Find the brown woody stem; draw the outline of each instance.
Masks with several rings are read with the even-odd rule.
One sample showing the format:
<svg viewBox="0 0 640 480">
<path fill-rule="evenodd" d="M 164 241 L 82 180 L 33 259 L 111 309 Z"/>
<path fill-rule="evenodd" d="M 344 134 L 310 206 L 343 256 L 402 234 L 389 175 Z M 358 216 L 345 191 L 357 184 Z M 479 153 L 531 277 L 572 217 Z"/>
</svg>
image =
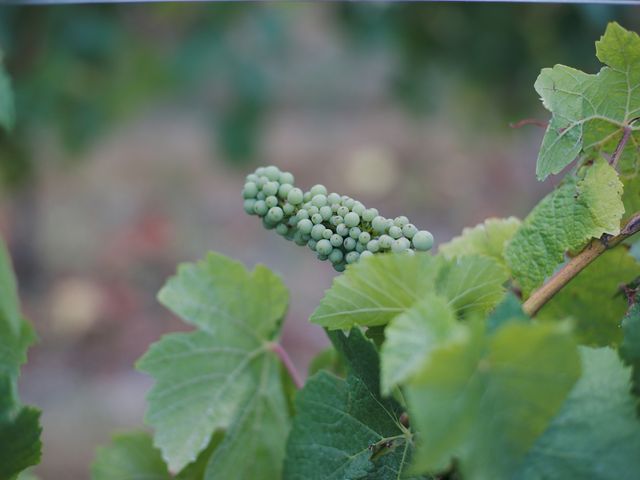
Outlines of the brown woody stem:
<svg viewBox="0 0 640 480">
<path fill-rule="evenodd" d="M 640 211 L 632 216 L 620 233 L 615 236 L 604 235 L 601 239 L 593 239 L 581 252 L 571 259 L 543 285 L 537 290 L 524 302 L 523 307 L 524 312 L 530 316 L 534 316 L 550 299 L 585 268 L 603 253 L 608 250 L 618 245 L 623 241 L 636 233 L 640 230 Z"/>
</svg>

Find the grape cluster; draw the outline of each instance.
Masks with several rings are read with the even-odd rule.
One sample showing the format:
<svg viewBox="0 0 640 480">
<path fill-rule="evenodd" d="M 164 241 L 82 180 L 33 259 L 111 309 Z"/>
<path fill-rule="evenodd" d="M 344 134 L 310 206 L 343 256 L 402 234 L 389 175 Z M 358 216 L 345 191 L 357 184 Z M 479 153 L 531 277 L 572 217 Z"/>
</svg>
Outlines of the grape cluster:
<svg viewBox="0 0 640 480">
<path fill-rule="evenodd" d="M 366 208 L 362 203 L 347 196 L 331 193 L 322 185 L 314 185 L 307 193 L 294 186 L 294 176 L 290 173 L 281 171 L 275 166 L 260 167 L 253 173 L 248 175 L 243 189 L 244 208 L 247 213 L 261 217 L 265 229 L 275 229 L 277 233 L 301 246 L 307 245 L 322 260 L 329 260 L 338 272 L 344 271 L 346 265 L 375 254 L 390 251 L 412 255 L 417 252 L 430 250 L 433 244 L 433 235 L 425 230 L 419 230 L 404 216 L 388 219 L 380 215 L 375 208 Z"/>
</svg>

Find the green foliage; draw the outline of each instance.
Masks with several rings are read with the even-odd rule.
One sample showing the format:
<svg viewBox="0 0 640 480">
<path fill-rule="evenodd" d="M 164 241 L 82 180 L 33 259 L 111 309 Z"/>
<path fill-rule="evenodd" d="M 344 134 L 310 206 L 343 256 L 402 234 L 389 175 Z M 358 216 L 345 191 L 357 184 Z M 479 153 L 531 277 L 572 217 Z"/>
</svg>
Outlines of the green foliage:
<svg viewBox="0 0 640 480">
<path fill-rule="evenodd" d="M 153 447 L 151 436 L 143 432 L 115 435 L 110 446 L 97 448 L 96 457 L 91 468 L 91 480 L 110 480 L 114 479 L 127 480 L 135 480 L 143 478 L 147 480 L 170 480 L 170 475 L 158 449 Z"/>
<path fill-rule="evenodd" d="M 288 295 L 280 279 L 263 266 L 258 266 L 250 274 L 241 264 L 212 253 L 199 263 L 180 265 L 177 276 L 169 280 L 158 296 L 160 301 L 187 322 L 200 327 L 195 332 L 170 334 L 152 346 L 138 362 L 138 369 L 154 376 L 156 383 L 148 396 L 149 408 L 145 420 L 156 428 L 154 444 L 159 447 L 171 470 L 178 471 L 195 460 L 198 454 L 207 447 L 216 430 L 226 429 L 225 437 L 213 453 L 204 478 L 275 478 L 279 476 L 289 422 L 288 407 L 282 387 L 278 362 L 270 347 L 272 341 L 276 339 L 288 302 Z M 254 461 L 237 464 L 239 458 L 249 454 Z"/>
<path fill-rule="evenodd" d="M 15 122 L 15 109 L 12 88 L 10 79 L 4 68 L 2 60 L 2 53 L 0 50 L 0 127 L 10 131 L 13 127 Z"/>
<path fill-rule="evenodd" d="M 598 159 L 575 176 L 571 176 L 558 188 L 542 200 L 527 217 L 508 245 L 505 254 L 508 265 L 526 297 L 550 275 L 564 259 L 565 251 L 576 252 L 583 248 L 591 238 L 598 238 L 604 234 L 617 234 L 620 230 L 620 221 L 624 211 L 621 199 L 622 185 L 615 170 L 602 159 Z"/>
<path fill-rule="evenodd" d="M 564 325 L 538 325 L 519 322 L 507 322 L 492 334 L 487 333 L 482 322 L 472 322 L 467 327 L 467 341 L 451 344 L 446 342 L 432 353 L 431 360 L 406 387 L 413 426 L 420 432 L 419 444 L 413 469 L 421 471 L 435 471 L 445 468 L 455 457 L 464 478 L 483 479 L 510 478 L 520 461 L 557 412 L 580 373 L 579 358 L 569 329 Z"/>
<path fill-rule="evenodd" d="M 624 363 L 632 367 L 632 381 L 633 385 L 632 389 L 636 396 L 640 397 L 640 304 L 637 302 L 632 305 L 621 324 L 622 328 L 623 338 L 619 351 L 621 357 Z"/>
<path fill-rule="evenodd" d="M 581 347 L 582 375 L 565 401 L 557 416 L 552 420 L 547 429 L 538 439 L 524 461 L 519 473 L 514 478 L 521 480 L 539 480 L 551 478 L 587 478 L 595 480 L 631 480 L 637 477 L 640 466 L 640 423 L 635 408 L 637 400 L 630 395 L 630 369 L 624 367 L 613 350 L 606 348 L 597 349 Z"/>
<path fill-rule="evenodd" d="M 38 463 L 41 455 L 41 443 L 40 438 L 41 428 L 39 423 L 40 411 L 31 407 L 22 407 L 15 415 L 4 416 L 0 420 L 0 462 L 0 478 L 9 479 L 28 467 Z"/>
</svg>

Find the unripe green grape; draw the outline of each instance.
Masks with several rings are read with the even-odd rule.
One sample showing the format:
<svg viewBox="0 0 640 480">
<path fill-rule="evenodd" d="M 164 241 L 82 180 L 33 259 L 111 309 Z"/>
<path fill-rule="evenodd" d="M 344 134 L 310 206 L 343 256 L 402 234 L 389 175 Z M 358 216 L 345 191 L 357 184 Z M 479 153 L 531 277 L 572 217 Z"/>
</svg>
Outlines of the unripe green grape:
<svg viewBox="0 0 640 480">
<path fill-rule="evenodd" d="M 355 240 L 357 240 L 358 239 L 361 232 L 360 228 L 356 227 L 352 227 L 349 231 L 349 236 Z"/>
<path fill-rule="evenodd" d="M 275 230 L 276 230 L 277 233 L 283 236 L 285 236 L 288 234 L 289 230 L 289 229 L 286 224 L 281 223 L 277 225 Z"/>
<path fill-rule="evenodd" d="M 357 243 L 353 238 L 349 237 L 346 237 L 343 242 L 343 246 L 346 251 L 350 251 L 355 249 Z"/>
<path fill-rule="evenodd" d="M 325 225 L 319 224 L 315 224 L 317 225 L 314 225 L 311 231 L 311 235 L 312 239 L 316 240 L 320 240 L 322 237 L 322 232 L 327 228 L 323 226 Z"/>
<path fill-rule="evenodd" d="M 275 206 L 275 207 L 270 208 L 267 214 L 268 219 L 273 222 L 276 223 L 283 219 L 284 215 L 283 210 L 279 207 Z"/>
<path fill-rule="evenodd" d="M 255 214 L 254 205 L 255 207 L 256 200 L 252 199 L 245 199 L 243 205 L 245 212 L 251 215 Z"/>
<path fill-rule="evenodd" d="M 259 200 L 265 200 L 266 196 L 263 192 L 258 192 L 257 196 L 256 194 L 256 199 Z"/>
<path fill-rule="evenodd" d="M 385 250 L 390 249 L 393 242 L 393 238 L 388 235 L 384 234 L 379 237 L 379 248 Z"/>
<path fill-rule="evenodd" d="M 283 211 L 285 214 L 286 215 L 290 215 L 295 211 L 295 207 L 293 205 L 289 203 L 285 203 L 282 207 Z"/>
<path fill-rule="evenodd" d="M 332 213 L 331 207 L 327 206 L 321 206 L 319 210 L 319 214 L 322 216 L 323 220 L 328 220 L 331 218 L 333 211 Z"/>
<path fill-rule="evenodd" d="M 340 249 L 334 248 L 329 255 L 328 259 L 334 264 L 339 263 L 343 260 L 344 256 L 343 252 Z"/>
<path fill-rule="evenodd" d="M 352 251 L 351 250 L 345 257 L 345 259 L 348 264 L 350 264 L 354 263 L 358 261 L 360 255 L 358 252 Z"/>
<path fill-rule="evenodd" d="M 335 265 L 333 266 L 336 271 L 341 273 L 342 271 L 343 273 L 346 268 L 345 265 L 341 263 L 337 264 L 333 264 Z"/>
<path fill-rule="evenodd" d="M 304 233 L 309 234 L 314 226 L 310 219 L 301 219 L 297 224 L 297 229 L 302 233 Z"/>
<path fill-rule="evenodd" d="M 318 224 L 322 223 L 323 219 L 321 215 L 318 213 L 316 213 L 311 216 L 311 220 L 314 224 Z"/>
<path fill-rule="evenodd" d="M 261 200 L 257 200 L 254 205 L 254 211 L 257 215 L 262 216 L 263 216 L 267 213 L 268 209 L 267 205 L 266 205 L 265 201 Z"/>
<path fill-rule="evenodd" d="M 284 200 L 286 200 L 289 192 L 294 188 L 291 184 L 281 184 L 278 190 L 278 197 Z"/>
<path fill-rule="evenodd" d="M 259 176 L 263 176 L 265 171 L 265 168 L 267 167 L 258 167 L 255 172 L 255 174 Z"/>
<path fill-rule="evenodd" d="M 408 224 L 409 222 L 408 218 L 405 216 L 399 216 L 394 219 L 394 225 L 401 228 Z"/>
<path fill-rule="evenodd" d="M 258 180 L 259 176 L 254 173 L 247 175 L 246 179 L 246 183 L 251 182 L 256 183 Z"/>
<path fill-rule="evenodd" d="M 330 206 L 332 210 L 333 213 L 337 213 L 337 212 L 340 207 L 340 205 L 338 204 L 331 204 Z"/>
<path fill-rule="evenodd" d="M 343 243 L 343 237 L 337 234 L 332 234 L 329 240 L 330 240 L 331 245 L 335 247 L 340 247 Z"/>
<path fill-rule="evenodd" d="M 310 202 L 312 198 L 313 194 L 312 196 L 311 192 L 305 192 L 303 198 L 304 202 Z"/>
<path fill-rule="evenodd" d="M 310 234 L 302 233 L 301 232 L 301 237 L 305 242 L 305 243 L 312 239 L 311 238 Z"/>
<path fill-rule="evenodd" d="M 366 250 L 366 246 L 360 243 L 357 243 L 355 249 L 356 252 L 361 253 Z"/>
<path fill-rule="evenodd" d="M 316 247 L 316 252 L 323 255 L 327 255 L 327 256 L 332 252 L 333 248 L 333 247 L 329 241 L 330 240 L 324 239 L 322 239 L 317 242 Z"/>
<path fill-rule="evenodd" d="M 401 228 L 395 225 L 393 225 L 389 228 L 388 233 L 388 235 L 392 237 L 393 239 L 397 239 L 401 237 L 402 236 L 402 232 Z"/>
<path fill-rule="evenodd" d="M 268 196 L 265 200 L 265 204 L 270 208 L 274 207 L 278 205 L 278 200 L 275 196 L 271 195 L 272 196 Z"/>
<path fill-rule="evenodd" d="M 298 216 L 296 215 L 294 215 L 289 218 L 287 222 L 288 226 L 292 227 L 296 227 L 300 220 Z"/>
<path fill-rule="evenodd" d="M 355 200 L 354 200 L 351 198 L 347 198 L 344 202 L 343 200 L 343 205 L 350 209 L 351 210 L 355 204 Z"/>
<path fill-rule="evenodd" d="M 316 245 L 317 245 L 317 241 L 313 239 L 309 239 L 311 240 L 308 240 L 307 245 L 311 250 L 315 251 Z"/>
<path fill-rule="evenodd" d="M 265 176 L 262 175 L 261 177 L 260 175 L 256 183 L 256 184 L 259 189 L 262 189 L 268 182 L 269 184 L 269 179 Z"/>
<path fill-rule="evenodd" d="M 412 239 L 413 237 L 417 232 L 418 231 L 416 227 L 412 224 L 408 223 L 408 224 L 402 227 L 402 232 L 405 237 L 409 239 Z"/>
<path fill-rule="evenodd" d="M 322 238 L 329 240 L 334 234 L 334 233 L 331 229 L 327 228 L 322 232 Z"/>
<path fill-rule="evenodd" d="M 358 238 L 359 243 L 365 244 L 366 246 L 371 239 L 371 235 L 367 232 L 361 232 Z"/>
<path fill-rule="evenodd" d="M 361 216 L 363 221 L 368 222 L 372 222 L 375 217 L 378 216 L 378 210 L 374 208 L 369 208 L 364 211 Z"/>
<path fill-rule="evenodd" d="M 309 213 L 309 215 L 313 215 L 319 213 L 319 209 L 315 206 L 312 205 L 307 208 L 307 210 Z"/>
<path fill-rule="evenodd" d="M 367 250 L 373 253 L 377 253 L 380 250 L 379 241 L 375 239 L 371 240 L 367 243 Z"/>
<path fill-rule="evenodd" d="M 274 222 L 265 216 L 262 218 L 263 227 L 269 230 L 274 229 L 277 224 L 277 222 Z"/>
<path fill-rule="evenodd" d="M 296 216 L 300 219 L 308 219 L 310 215 L 309 215 L 308 211 L 304 209 L 300 209 L 296 214 Z"/>
<path fill-rule="evenodd" d="M 360 218 L 358 214 L 354 212 L 350 212 L 344 216 L 344 223 L 349 227 L 353 227 L 357 226 L 360 222 Z"/>
<path fill-rule="evenodd" d="M 349 227 L 348 227 L 343 223 L 336 225 L 336 233 L 344 237 L 348 236 L 349 232 Z"/>
<path fill-rule="evenodd" d="M 343 206 L 339 206 L 336 212 L 336 213 L 344 218 L 350 211 L 347 207 Z"/>
<path fill-rule="evenodd" d="M 356 202 L 353 207 L 352 210 L 352 211 L 360 216 L 362 216 L 366 209 L 365 209 L 364 205 L 359 202 Z"/>
<path fill-rule="evenodd" d="M 331 225 L 336 226 L 342 223 L 343 222 L 343 218 L 342 217 L 338 215 L 334 215 L 329 220 Z"/>
<path fill-rule="evenodd" d="M 431 233 L 427 231 L 423 230 L 419 231 L 413 236 L 412 241 L 413 246 L 416 251 L 427 251 L 431 249 L 433 245 L 433 237 Z"/>
<path fill-rule="evenodd" d="M 381 216 L 377 216 L 372 219 L 371 225 L 374 231 L 378 233 L 384 233 L 386 230 L 386 219 Z"/>
<path fill-rule="evenodd" d="M 341 198 L 339 194 L 335 193 L 331 193 L 327 196 L 327 200 L 330 205 L 334 205 L 339 204 Z"/>
<path fill-rule="evenodd" d="M 403 237 L 393 241 L 391 248 L 392 252 L 397 253 L 403 252 L 403 251 L 407 250 L 410 246 L 410 241 Z"/>
<path fill-rule="evenodd" d="M 283 184 L 293 185 L 295 180 L 293 174 L 292 174 L 288 172 L 281 172 L 279 176 L 279 183 L 285 185 Z"/>
<path fill-rule="evenodd" d="M 303 246 L 307 244 L 307 240 L 304 239 L 300 231 L 296 231 L 294 234 L 293 239 L 293 241 L 296 245 Z"/>
<path fill-rule="evenodd" d="M 403 252 L 404 254 L 409 256 L 413 256 L 415 255 L 415 251 L 413 249 L 409 248 Z"/>
<path fill-rule="evenodd" d="M 316 256 L 319 260 L 324 261 L 328 259 L 328 256 L 323 254 L 317 253 Z"/>
<path fill-rule="evenodd" d="M 295 187 L 290 190 L 290 191 L 287 196 L 287 201 L 293 205 L 297 205 L 302 203 L 303 201 L 303 194 L 302 190 L 296 187 Z"/>
<path fill-rule="evenodd" d="M 244 198 L 246 199 L 253 198 L 257 195 L 258 191 L 257 185 L 253 182 L 247 182 L 244 186 L 242 193 Z"/>
<path fill-rule="evenodd" d="M 374 256 L 373 255 L 372 251 L 366 250 L 362 252 L 361 251 L 359 259 L 361 260 L 366 258 Z"/>
<path fill-rule="evenodd" d="M 319 194 L 322 195 L 326 196 L 328 192 L 325 186 L 320 184 L 315 184 L 310 190 L 311 197 Z"/>
<path fill-rule="evenodd" d="M 264 170 L 264 175 L 270 180 L 275 181 L 279 179 L 280 175 L 280 171 L 277 167 L 273 166 L 266 166 Z"/>
<path fill-rule="evenodd" d="M 269 182 L 262 188 L 262 192 L 266 195 L 269 196 L 273 195 L 277 195 L 279 188 L 279 184 L 276 182 Z"/>
<path fill-rule="evenodd" d="M 324 206 L 327 204 L 327 200 L 326 196 L 321 194 L 316 194 L 318 195 L 313 196 L 311 201 L 313 205 L 319 208 Z"/>
</svg>

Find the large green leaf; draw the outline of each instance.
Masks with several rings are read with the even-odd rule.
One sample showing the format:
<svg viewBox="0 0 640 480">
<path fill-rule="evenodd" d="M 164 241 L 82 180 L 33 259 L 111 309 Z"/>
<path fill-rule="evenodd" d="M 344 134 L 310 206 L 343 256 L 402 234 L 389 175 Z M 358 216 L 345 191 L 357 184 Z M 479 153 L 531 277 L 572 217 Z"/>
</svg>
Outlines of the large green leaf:
<svg viewBox="0 0 640 480">
<path fill-rule="evenodd" d="M 96 457 L 91 466 L 91 480 L 169 480 L 170 476 L 159 450 L 153 447 L 151 437 L 145 432 L 133 432 L 114 436 L 110 445 L 97 448 Z"/>
<path fill-rule="evenodd" d="M 627 31 L 616 23 L 610 23 L 600 41 L 596 42 L 596 54 L 599 60 L 608 66 L 601 69 L 597 75 L 590 75 L 562 65 L 543 69 L 535 84 L 536 91 L 541 95 L 544 106 L 553 113 L 538 155 L 537 172 L 539 180 L 559 172 L 581 154 L 590 154 L 600 151 L 612 154 L 619 142 L 626 127 L 632 128 L 633 132 L 625 150 L 637 160 L 640 135 L 637 126 L 631 126 L 634 119 L 640 115 L 640 91 L 637 87 L 640 82 L 640 39 L 636 33 Z"/>
<path fill-rule="evenodd" d="M 288 300 L 286 289 L 278 277 L 261 265 L 249 274 L 239 263 L 212 253 L 199 263 L 180 266 L 177 277 L 172 278 L 160 292 L 160 300 L 169 308 L 189 322 L 203 328 L 195 332 L 170 334 L 154 344 L 138 363 L 139 369 L 152 375 L 157 381 L 148 396 L 149 408 L 145 418 L 156 430 L 154 441 L 172 470 L 178 471 L 195 460 L 198 454 L 206 448 L 217 429 L 229 429 L 219 449 L 226 448 L 230 458 L 235 447 L 249 451 L 236 440 L 254 429 L 258 431 L 271 426 L 275 418 L 283 424 L 272 432 L 268 445 L 263 445 L 264 435 L 256 434 L 251 446 L 256 457 L 256 470 L 265 476 L 256 478 L 274 478 L 280 470 L 288 421 L 287 409 L 273 392 L 282 387 L 277 370 L 277 358 L 271 351 L 271 343 L 278 333 Z M 266 407 L 262 399 L 274 394 L 273 402 Z M 262 449 L 272 452 L 271 456 L 261 454 Z M 264 421 L 264 426 L 249 421 Z M 216 464 L 214 451 L 211 464 Z"/>
<path fill-rule="evenodd" d="M 468 256 L 447 260 L 439 256 L 420 254 L 413 256 L 398 254 L 381 254 L 349 267 L 345 273 L 337 278 L 311 317 L 310 321 L 331 329 L 348 329 L 354 326 L 376 326 L 385 325 L 394 317 L 410 308 L 428 294 L 434 292 L 443 295 L 458 313 L 486 312 L 498 303 L 504 292 L 503 284 L 507 281 L 507 272 L 495 261 L 488 257 Z"/>
<path fill-rule="evenodd" d="M 331 334 L 335 346 L 345 358 L 349 369 L 346 381 L 321 370 L 309 379 L 297 400 L 297 412 L 287 447 L 284 480 L 332 480 L 353 479 L 384 480 L 401 478 L 411 456 L 412 447 L 411 434 L 398 422 L 402 411 L 399 404 L 391 399 L 380 397 L 379 390 L 378 358 L 375 348 L 369 340 L 365 339 L 359 330 L 353 329 L 348 338 L 338 331 Z M 379 443 L 385 439 L 393 442 L 388 448 Z M 376 448 L 370 448 L 375 444 L 380 445 L 380 452 L 376 455 Z"/>
<path fill-rule="evenodd" d="M 623 339 L 619 351 L 621 357 L 626 364 L 632 367 L 632 376 L 633 392 L 640 397 L 640 304 L 636 302 L 629 310 L 622 322 Z"/>
<path fill-rule="evenodd" d="M 581 171 L 582 178 L 569 178 L 558 188 L 543 199 L 527 217 L 506 248 L 505 257 L 513 275 L 526 297 L 546 279 L 563 262 L 566 251 L 577 251 L 583 248 L 591 238 L 599 238 L 605 233 L 614 235 L 620 232 L 620 221 L 624 211 L 621 199 L 622 187 L 615 170 L 602 159 L 598 159 L 590 166 Z"/>
<path fill-rule="evenodd" d="M 38 463 L 40 459 L 42 445 L 40 439 L 41 428 L 39 423 L 40 413 L 37 409 L 29 407 L 23 407 L 15 414 L 0 420 L 0 479 L 11 479 L 23 470 Z"/>
<path fill-rule="evenodd" d="M 549 301 L 538 313 L 538 318 L 554 321 L 570 316 L 575 322 L 575 331 L 581 343 L 595 346 L 616 345 L 622 340 L 621 320 L 627 308 L 627 302 L 625 296 L 621 294 L 620 286 L 630 282 L 640 275 L 640 266 L 623 246 L 604 253 L 578 275 Z"/>
<path fill-rule="evenodd" d="M 415 457 L 415 470 L 436 472 L 445 468 L 455 459 L 462 476 L 476 480 L 510 478 L 520 461 L 557 412 L 579 375 L 580 366 L 577 350 L 566 325 L 534 324 L 517 321 L 504 324 L 492 334 L 487 334 L 484 322 L 470 322 L 467 341 L 453 344 L 445 343 L 442 348 L 433 351 L 430 361 L 406 388 L 410 409 L 411 424 L 419 433 L 419 442 Z"/>
<path fill-rule="evenodd" d="M 453 310 L 446 299 L 432 293 L 426 295 L 424 299 L 405 312 L 396 317 L 390 322 L 385 331 L 386 339 L 381 350 L 381 376 L 383 393 L 389 394 L 395 386 L 408 379 L 427 364 L 430 360 L 432 351 L 443 346 L 466 340 L 467 330 L 459 323 Z"/>
<path fill-rule="evenodd" d="M 514 217 L 511 217 L 503 219 L 493 218 L 488 219 L 484 222 L 472 228 L 465 228 L 460 236 L 453 238 L 450 242 L 440 245 L 439 250 L 445 257 L 450 258 L 457 256 L 470 255 L 485 255 L 490 257 L 502 264 L 505 264 L 504 255 L 504 249 L 506 244 L 513 236 L 521 224 L 520 220 Z"/>
<path fill-rule="evenodd" d="M 538 439 L 524 461 L 519 473 L 514 477 L 518 480 L 569 479 L 612 480 L 636 480 L 640 471 L 640 422 L 636 414 L 636 400 L 630 393 L 630 368 L 624 367 L 613 349 L 580 347 L 583 373 L 556 416 L 542 436 Z"/>
</svg>

